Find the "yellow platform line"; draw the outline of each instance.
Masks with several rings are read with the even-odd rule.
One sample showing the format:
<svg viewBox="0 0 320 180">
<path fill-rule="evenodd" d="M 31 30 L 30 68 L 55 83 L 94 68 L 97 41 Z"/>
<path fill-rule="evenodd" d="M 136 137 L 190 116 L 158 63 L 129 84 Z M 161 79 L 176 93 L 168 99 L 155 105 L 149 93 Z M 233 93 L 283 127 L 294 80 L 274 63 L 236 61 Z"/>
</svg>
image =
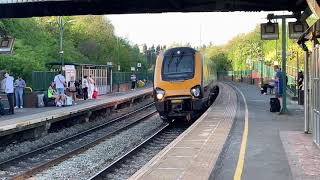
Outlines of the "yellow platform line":
<svg viewBox="0 0 320 180">
<path fill-rule="evenodd" d="M 234 86 L 241 95 L 244 101 L 245 107 L 245 121 L 244 128 L 243 132 L 241 145 L 240 147 L 240 151 L 237 164 L 236 170 L 234 176 L 234 180 L 241 180 L 241 178 L 243 170 L 245 155 L 247 143 L 248 131 L 248 108 L 246 100 L 244 95 L 240 90 L 240 89 Z"/>
</svg>

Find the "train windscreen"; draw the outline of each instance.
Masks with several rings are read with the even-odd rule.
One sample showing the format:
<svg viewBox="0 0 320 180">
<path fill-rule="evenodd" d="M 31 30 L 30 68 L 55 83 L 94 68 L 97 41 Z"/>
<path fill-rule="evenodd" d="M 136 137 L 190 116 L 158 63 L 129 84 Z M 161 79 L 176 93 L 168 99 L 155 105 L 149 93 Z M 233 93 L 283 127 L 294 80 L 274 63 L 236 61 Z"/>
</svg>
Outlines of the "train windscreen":
<svg viewBox="0 0 320 180">
<path fill-rule="evenodd" d="M 162 72 L 162 79 L 165 80 L 171 81 L 178 80 L 183 80 L 192 79 L 194 76 L 194 54 L 180 54 L 182 55 L 169 56 L 165 56 L 163 61 Z"/>
</svg>

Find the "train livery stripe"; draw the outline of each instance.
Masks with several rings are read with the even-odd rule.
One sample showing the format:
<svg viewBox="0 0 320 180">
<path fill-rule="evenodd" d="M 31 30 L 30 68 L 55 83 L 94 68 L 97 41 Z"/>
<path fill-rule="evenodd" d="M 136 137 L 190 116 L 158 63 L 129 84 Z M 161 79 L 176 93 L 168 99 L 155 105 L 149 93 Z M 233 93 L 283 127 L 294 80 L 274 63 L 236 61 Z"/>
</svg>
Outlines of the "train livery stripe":
<svg viewBox="0 0 320 180">
<path fill-rule="evenodd" d="M 245 107 L 245 121 L 243 133 L 239 156 L 236 169 L 234 176 L 234 180 L 241 180 L 241 178 L 243 170 L 245 155 L 247 143 L 248 131 L 248 108 L 246 100 L 244 95 L 239 88 L 238 88 L 234 86 L 241 95 L 244 101 Z"/>
</svg>

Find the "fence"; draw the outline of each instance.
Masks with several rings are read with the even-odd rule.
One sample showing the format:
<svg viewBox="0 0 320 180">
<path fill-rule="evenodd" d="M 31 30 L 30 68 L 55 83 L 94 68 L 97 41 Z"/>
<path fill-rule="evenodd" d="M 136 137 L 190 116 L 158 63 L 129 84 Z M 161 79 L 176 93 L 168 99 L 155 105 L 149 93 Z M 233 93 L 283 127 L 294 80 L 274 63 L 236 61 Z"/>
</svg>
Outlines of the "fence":
<svg viewBox="0 0 320 180">
<path fill-rule="evenodd" d="M 32 74 L 32 87 L 34 91 L 46 91 L 49 85 L 54 79 L 55 75 L 57 75 L 57 72 L 43 71 L 34 71 Z M 119 84 L 128 83 L 130 82 L 130 78 L 131 72 L 113 72 L 112 74 L 113 84 Z M 152 72 L 140 72 L 136 73 L 138 81 L 139 80 L 145 80 L 149 82 L 153 82 L 153 77 L 154 73 Z"/>
<path fill-rule="evenodd" d="M 112 77 L 113 80 L 113 84 L 116 84 L 129 83 L 130 81 L 131 72 L 113 72 Z M 137 74 L 136 72 L 137 80 L 145 80 L 149 82 L 151 81 L 151 82 L 153 81 L 153 77 L 154 73 L 152 72 L 138 72 Z"/>
<path fill-rule="evenodd" d="M 34 71 L 32 74 L 32 87 L 33 91 L 43 91 L 47 90 L 49 85 L 54 79 L 55 75 L 57 75 L 57 72 L 43 71 Z"/>
<path fill-rule="evenodd" d="M 253 70 L 233 71 L 224 71 L 218 72 L 218 79 L 221 80 L 229 80 L 241 82 L 246 82 L 252 84 L 260 84 L 261 79 L 265 82 L 270 80 L 272 79 L 274 75 L 274 71 L 273 67 L 266 65 L 260 61 L 258 62 L 254 62 L 252 69 Z M 296 84 L 297 80 L 297 68 L 293 67 L 287 66 L 288 70 L 289 70 L 287 76 L 288 80 L 287 85 L 287 92 L 292 96 L 296 97 L 298 92 Z"/>
</svg>

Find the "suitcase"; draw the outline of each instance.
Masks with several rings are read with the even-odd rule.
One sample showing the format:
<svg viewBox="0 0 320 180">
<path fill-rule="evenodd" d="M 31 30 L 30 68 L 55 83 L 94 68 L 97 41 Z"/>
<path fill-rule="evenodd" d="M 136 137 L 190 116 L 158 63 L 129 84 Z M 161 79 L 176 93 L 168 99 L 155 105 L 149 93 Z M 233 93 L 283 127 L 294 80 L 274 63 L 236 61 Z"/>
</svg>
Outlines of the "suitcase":
<svg viewBox="0 0 320 180">
<path fill-rule="evenodd" d="M 281 107 L 280 104 L 279 99 L 277 98 L 270 98 L 270 112 L 280 112 Z"/>
<path fill-rule="evenodd" d="M 66 97 L 65 106 L 72 106 L 73 102 L 72 97 L 68 96 Z"/>
</svg>

